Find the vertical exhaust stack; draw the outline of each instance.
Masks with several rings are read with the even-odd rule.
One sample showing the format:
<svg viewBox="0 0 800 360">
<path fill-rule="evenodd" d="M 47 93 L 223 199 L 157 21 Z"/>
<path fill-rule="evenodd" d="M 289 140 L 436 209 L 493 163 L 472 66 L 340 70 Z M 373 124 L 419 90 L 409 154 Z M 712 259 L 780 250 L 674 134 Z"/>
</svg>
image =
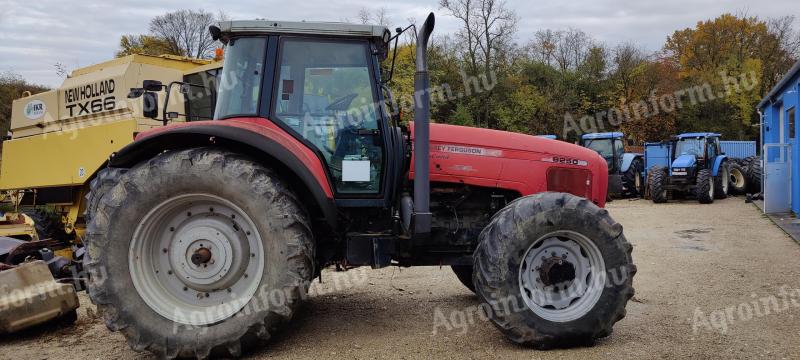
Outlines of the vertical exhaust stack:
<svg viewBox="0 0 800 360">
<path fill-rule="evenodd" d="M 430 171 L 429 167 L 430 119 L 430 85 L 427 62 L 427 49 L 430 36 L 434 28 L 435 20 L 434 14 L 430 12 L 417 35 L 416 66 L 414 89 L 415 108 L 414 115 L 414 208 L 412 220 L 414 234 L 430 234 L 432 217 L 430 210 Z"/>
</svg>

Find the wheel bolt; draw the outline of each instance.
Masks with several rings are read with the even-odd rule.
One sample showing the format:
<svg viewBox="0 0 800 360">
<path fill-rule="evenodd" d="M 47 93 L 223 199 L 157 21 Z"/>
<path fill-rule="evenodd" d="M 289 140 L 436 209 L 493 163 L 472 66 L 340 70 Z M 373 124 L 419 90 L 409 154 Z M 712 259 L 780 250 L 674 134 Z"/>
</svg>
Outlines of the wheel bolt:
<svg viewBox="0 0 800 360">
<path fill-rule="evenodd" d="M 183 291 L 188 291 L 188 287 L 183 287 Z"/>
<path fill-rule="evenodd" d="M 190 217 L 192 216 L 192 213 L 191 212 L 187 212 L 187 216 Z"/>
<path fill-rule="evenodd" d="M 168 275 L 172 275 L 173 274 L 172 270 L 168 270 Z"/>
<path fill-rule="evenodd" d="M 174 233 L 175 229 L 174 227 L 170 227 L 169 231 L 170 230 L 172 233 L 173 231 Z"/>
<path fill-rule="evenodd" d="M 165 248 L 163 248 L 162 251 L 163 253 L 167 253 L 169 251 Z"/>
</svg>

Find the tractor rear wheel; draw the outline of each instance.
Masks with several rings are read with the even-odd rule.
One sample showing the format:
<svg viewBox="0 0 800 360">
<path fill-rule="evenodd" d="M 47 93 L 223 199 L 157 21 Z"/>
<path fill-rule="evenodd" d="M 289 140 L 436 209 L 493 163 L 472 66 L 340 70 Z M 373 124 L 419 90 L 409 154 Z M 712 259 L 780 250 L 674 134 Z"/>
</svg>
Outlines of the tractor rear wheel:
<svg viewBox="0 0 800 360">
<path fill-rule="evenodd" d="M 718 175 L 714 179 L 714 186 L 715 190 L 714 197 L 717 199 L 724 199 L 728 197 L 729 191 L 729 181 L 730 175 L 729 165 L 727 162 L 723 162 L 718 170 Z"/>
<path fill-rule="evenodd" d="M 594 339 L 611 335 L 613 324 L 625 317 L 625 306 L 634 293 L 632 279 L 636 271 L 631 258 L 632 245 L 624 238 L 622 227 L 611 218 L 607 211 L 582 198 L 564 193 L 542 193 L 517 199 L 493 216 L 490 223 L 482 232 L 474 256 L 474 283 L 483 308 L 493 323 L 513 342 L 542 349 L 591 344 Z"/>
<path fill-rule="evenodd" d="M 716 182 L 711 174 L 711 171 L 707 169 L 702 169 L 697 172 L 696 185 L 696 190 L 695 188 L 696 195 L 700 203 L 704 204 L 708 204 L 713 202 L 715 198 L 715 182 Z"/>
<path fill-rule="evenodd" d="M 100 170 L 95 178 L 90 181 L 90 191 L 85 195 L 86 203 L 84 214 L 84 219 L 87 224 L 90 222 L 94 212 L 102 199 L 113 186 L 117 183 L 119 179 L 127 170 L 123 168 L 113 168 L 107 167 Z"/>
<path fill-rule="evenodd" d="M 748 185 L 748 180 L 743 169 L 740 165 L 736 163 L 731 163 L 729 170 L 729 184 L 731 193 L 739 195 L 746 193 Z"/>
<path fill-rule="evenodd" d="M 450 267 L 460 282 L 472 292 L 475 293 L 475 289 L 473 281 L 473 265 L 454 265 Z"/>
<path fill-rule="evenodd" d="M 635 158 L 630 165 L 627 171 L 623 175 L 623 180 L 625 187 L 627 190 L 626 196 L 637 197 L 642 196 L 644 192 L 642 175 L 644 166 L 643 162 L 641 158 Z"/>
<path fill-rule="evenodd" d="M 668 179 L 666 168 L 659 166 L 652 166 L 648 171 L 648 185 L 651 198 L 654 203 L 665 203 L 668 199 L 668 195 L 666 187 L 666 183 Z"/>
<path fill-rule="evenodd" d="M 271 170 L 239 154 L 213 148 L 197 148 L 163 153 L 130 169 L 98 201 L 87 230 L 88 260 L 84 261 L 89 273 L 88 292 L 110 329 L 122 331 L 133 349 L 138 351 L 147 350 L 161 357 L 238 357 L 247 347 L 270 338 L 282 324 L 290 319 L 307 292 L 308 285 L 314 273 L 314 243 L 308 216 L 298 199 L 283 180 Z"/>
</svg>

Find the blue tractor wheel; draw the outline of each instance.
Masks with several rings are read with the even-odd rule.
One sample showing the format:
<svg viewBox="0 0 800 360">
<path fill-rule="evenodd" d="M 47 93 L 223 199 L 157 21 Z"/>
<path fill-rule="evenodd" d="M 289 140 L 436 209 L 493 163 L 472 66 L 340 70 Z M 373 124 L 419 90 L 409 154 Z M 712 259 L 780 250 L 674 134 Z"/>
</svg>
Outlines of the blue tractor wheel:
<svg viewBox="0 0 800 360">
<path fill-rule="evenodd" d="M 716 199 L 724 199 L 728 197 L 729 191 L 730 170 L 728 162 L 723 162 L 718 170 L 718 174 L 715 178 L 715 191 L 714 195 Z"/>
<path fill-rule="evenodd" d="M 702 169 L 697 172 L 696 185 L 696 190 L 695 188 L 696 195 L 700 203 L 704 204 L 708 204 L 713 202 L 715 197 L 715 180 L 712 175 L 711 170 L 707 169 Z"/>
<path fill-rule="evenodd" d="M 655 203 L 665 203 L 668 199 L 668 193 L 666 188 L 667 176 L 667 172 L 665 167 L 653 165 L 648 171 L 648 182 L 651 200 Z"/>
</svg>

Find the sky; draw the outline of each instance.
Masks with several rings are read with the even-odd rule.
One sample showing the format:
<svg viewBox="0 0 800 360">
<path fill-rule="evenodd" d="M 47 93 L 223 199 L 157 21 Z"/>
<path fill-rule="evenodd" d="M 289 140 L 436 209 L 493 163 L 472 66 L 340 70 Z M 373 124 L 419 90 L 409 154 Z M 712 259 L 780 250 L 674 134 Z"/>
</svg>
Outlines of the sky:
<svg viewBox="0 0 800 360">
<path fill-rule="evenodd" d="M 0 0 L 0 73 L 11 71 L 18 74 L 30 82 L 56 87 L 64 80 L 57 75 L 55 64 L 59 63 L 70 70 L 111 59 L 118 48 L 120 35 L 146 33 L 150 19 L 166 12 L 184 8 L 202 9 L 213 12 L 223 11 L 232 19 L 264 18 L 278 20 L 334 21 L 356 20 L 359 10 L 385 8 L 393 27 L 407 24 L 410 17 L 422 22 L 429 11 L 437 14 L 435 35 L 456 32 L 460 24 L 438 7 L 438 0 L 383 1 L 365 0 L 308 0 L 291 2 L 270 0 L 208 1 L 139 0 L 135 1 L 107 0 Z M 611 46 L 632 41 L 647 50 L 659 50 L 668 36 L 676 30 L 694 26 L 699 21 L 713 18 L 723 13 L 745 14 L 765 18 L 800 14 L 800 2 L 793 0 L 746 1 L 742 0 L 574 0 L 570 1 L 544 0 L 506 0 L 508 7 L 517 13 L 519 20 L 516 40 L 525 43 L 536 30 L 576 28 L 583 30 L 597 40 Z M 799 18 L 795 26 L 800 28 Z"/>
</svg>

